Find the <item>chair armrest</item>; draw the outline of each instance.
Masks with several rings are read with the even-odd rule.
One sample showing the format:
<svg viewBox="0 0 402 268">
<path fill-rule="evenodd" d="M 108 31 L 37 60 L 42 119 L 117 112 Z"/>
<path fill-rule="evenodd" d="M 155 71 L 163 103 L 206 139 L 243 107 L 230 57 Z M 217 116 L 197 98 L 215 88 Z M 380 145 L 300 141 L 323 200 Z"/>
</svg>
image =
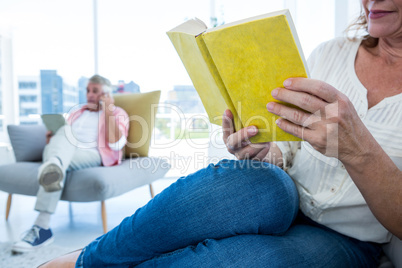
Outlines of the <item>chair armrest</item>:
<svg viewBox="0 0 402 268">
<path fill-rule="evenodd" d="M 46 127 L 42 125 L 8 125 L 7 128 L 11 144 L 12 145 L 16 161 L 18 162 L 27 161 L 42 161 L 42 153 L 46 144 Z"/>
</svg>

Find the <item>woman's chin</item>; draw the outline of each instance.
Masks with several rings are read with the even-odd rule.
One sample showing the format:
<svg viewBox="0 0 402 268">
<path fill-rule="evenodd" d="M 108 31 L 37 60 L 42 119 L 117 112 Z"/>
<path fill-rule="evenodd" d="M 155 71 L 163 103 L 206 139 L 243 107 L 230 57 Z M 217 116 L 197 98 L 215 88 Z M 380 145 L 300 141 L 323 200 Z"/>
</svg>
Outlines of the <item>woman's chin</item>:
<svg viewBox="0 0 402 268">
<path fill-rule="evenodd" d="M 392 37 L 397 35 L 398 32 L 397 29 L 395 29 L 386 25 L 380 25 L 372 24 L 368 26 L 368 33 L 369 33 L 371 37 L 378 38 L 392 38 Z"/>
</svg>

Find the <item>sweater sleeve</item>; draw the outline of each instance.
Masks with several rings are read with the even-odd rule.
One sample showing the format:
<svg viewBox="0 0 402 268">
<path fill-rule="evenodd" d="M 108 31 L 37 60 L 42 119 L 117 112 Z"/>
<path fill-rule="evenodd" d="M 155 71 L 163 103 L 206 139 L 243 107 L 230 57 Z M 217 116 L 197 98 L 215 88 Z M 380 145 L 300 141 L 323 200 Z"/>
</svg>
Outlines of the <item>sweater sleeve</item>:
<svg viewBox="0 0 402 268">
<path fill-rule="evenodd" d="M 290 142 L 286 141 L 282 141 L 280 142 L 275 142 L 275 143 L 280 150 L 282 154 L 283 160 L 282 158 L 283 164 L 283 170 L 286 171 L 292 166 L 294 157 L 296 154 L 299 149 L 300 151 L 301 146 L 301 142 L 299 141 L 294 141 Z"/>
</svg>

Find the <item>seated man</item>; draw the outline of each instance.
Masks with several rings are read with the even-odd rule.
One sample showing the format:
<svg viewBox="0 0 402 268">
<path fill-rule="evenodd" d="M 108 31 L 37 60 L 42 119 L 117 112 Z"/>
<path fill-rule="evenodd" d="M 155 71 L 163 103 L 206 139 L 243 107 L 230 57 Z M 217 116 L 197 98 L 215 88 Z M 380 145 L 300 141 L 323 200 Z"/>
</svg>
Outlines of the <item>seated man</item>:
<svg viewBox="0 0 402 268">
<path fill-rule="evenodd" d="M 114 106 L 114 99 L 110 96 L 111 88 L 110 80 L 95 74 L 89 81 L 87 87 L 87 104 L 81 108 L 70 113 L 67 124 L 59 129 L 54 136 L 47 134 L 48 142 L 43 153 L 43 162 L 38 171 L 38 179 L 40 184 L 35 209 L 40 212 L 32 227 L 21 240 L 13 245 L 12 251 L 19 253 L 26 252 L 50 244 L 53 240 L 53 235 L 49 226 L 50 216 L 55 210 L 62 193 L 66 171 L 99 166 L 110 166 L 117 165 L 121 162 L 122 154 L 122 149 L 126 143 L 128 132 L 128 115 L 123 109 Z"/>
</svg>

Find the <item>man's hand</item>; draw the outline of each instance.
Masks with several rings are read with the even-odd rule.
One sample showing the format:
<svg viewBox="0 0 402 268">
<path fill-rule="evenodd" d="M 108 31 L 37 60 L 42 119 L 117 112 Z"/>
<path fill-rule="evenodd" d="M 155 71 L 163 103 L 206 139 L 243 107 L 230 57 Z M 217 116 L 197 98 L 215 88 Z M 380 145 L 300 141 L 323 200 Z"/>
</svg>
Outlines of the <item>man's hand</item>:
<svg viewBox="0 0 402 268">
<path fill-rule="evenodd" d="M 46 144 L 49 144 L 50 140 L 53 135 L 54 134 L 50 131 L 47 131 L 46 134 Z"/>
<path fill-rule="evenodd" d="M 103 105 L 102 109 L 105 109 L 105 112 L 112 112 L 114 109 L 114 98 L 108 93 L 104 93 L 100 98 L 100 103 L 104 104 Z"/>
</svg>

